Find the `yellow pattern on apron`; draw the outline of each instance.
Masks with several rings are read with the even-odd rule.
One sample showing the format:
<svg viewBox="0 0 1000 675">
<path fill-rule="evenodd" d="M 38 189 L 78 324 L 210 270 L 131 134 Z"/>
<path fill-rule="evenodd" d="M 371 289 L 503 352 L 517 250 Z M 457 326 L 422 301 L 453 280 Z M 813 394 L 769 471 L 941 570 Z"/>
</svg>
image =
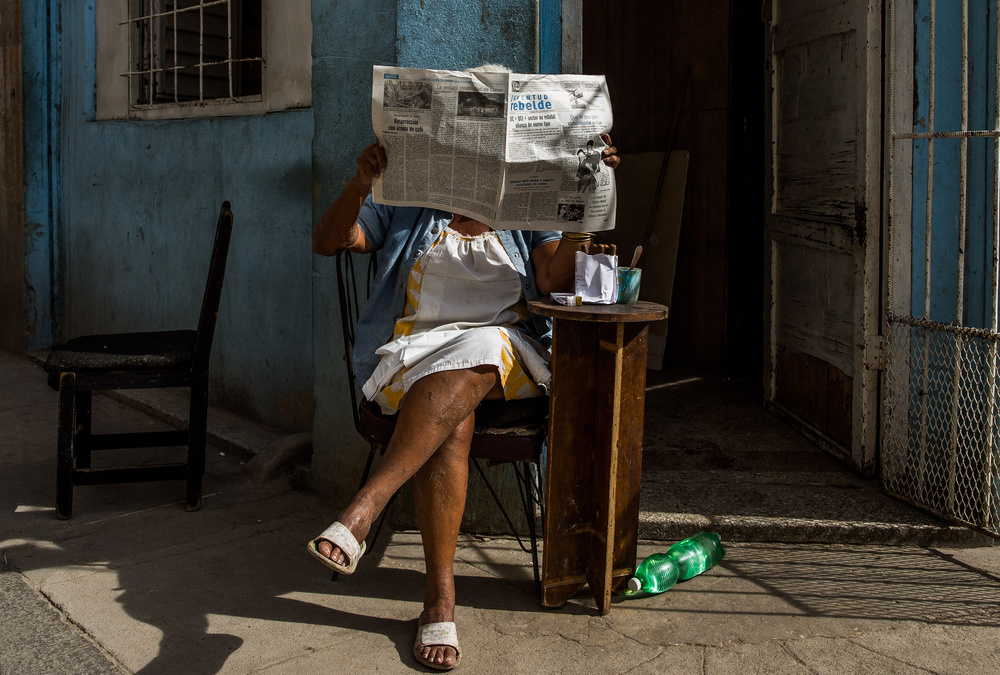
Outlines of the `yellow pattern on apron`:
<svg viewBox="0 0 1000 675">
<path fill-rule="evenodd" d="M 413 382 L 434 372 L 488 365 L 497 366 L 506 400 L 529 398 L 542 394 L 550 379 L 547 351 L 534 340 L 520 333 L 513 325 L 528 316 L 526 303 L 522 295 L 519 275 L 494 232 L 469 237 L 446 228 L 438 239 L 415 264 L 408 278 L 404 314 L 395 325 L 393 339 L 377 351 L 383 358 L 363 389 L 367 398 L 378 403 L 384 414 L 395 413 Z"/>
</svg>

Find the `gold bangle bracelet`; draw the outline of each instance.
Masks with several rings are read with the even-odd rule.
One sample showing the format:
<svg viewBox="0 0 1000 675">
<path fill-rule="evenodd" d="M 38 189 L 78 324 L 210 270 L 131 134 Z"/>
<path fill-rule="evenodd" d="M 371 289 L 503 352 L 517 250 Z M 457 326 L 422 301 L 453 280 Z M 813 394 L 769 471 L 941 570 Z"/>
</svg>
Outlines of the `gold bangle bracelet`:
<svg viewBox="0 0 1000 675">
<path fill-rule="evenodd" d="M 593 236 L 591 233 L 583 232 L 572 232 L 564 231 L 562 234 L 562 239 L 572 242 L 582 243 L 591 241 Z"/>
</svg>

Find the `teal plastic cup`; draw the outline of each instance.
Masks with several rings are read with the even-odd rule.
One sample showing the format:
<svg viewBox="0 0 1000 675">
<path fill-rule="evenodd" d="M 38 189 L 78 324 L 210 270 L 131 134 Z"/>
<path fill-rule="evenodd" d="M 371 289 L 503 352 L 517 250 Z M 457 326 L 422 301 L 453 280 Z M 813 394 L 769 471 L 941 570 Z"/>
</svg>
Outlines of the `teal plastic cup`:
<svg viewBox="0 0 1000 675">
<path fill-rule="evenodd" d="M 617 300 L 617 304 L 631 304 L 637 302 L 639 294 L 641 274 L 641 268 L 636 268 L 630 269 L 626 267 L 618 267 L 617 272 L 619 288 L 619 292 Z"/>
</svg>

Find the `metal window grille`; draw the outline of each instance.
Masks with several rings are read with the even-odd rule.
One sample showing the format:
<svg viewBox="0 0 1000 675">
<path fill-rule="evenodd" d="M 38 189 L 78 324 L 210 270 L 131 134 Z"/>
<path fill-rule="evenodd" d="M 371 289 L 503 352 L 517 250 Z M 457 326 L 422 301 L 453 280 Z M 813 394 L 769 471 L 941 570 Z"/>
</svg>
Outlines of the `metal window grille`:
<svg viewBox="0 0 1000 675">
<path fill-rule="evenodd" d="M 998 185 L 1000 157 L 1000 0 L 890 0 L 889 26 L 888 255 L 886 330 L 887 356 L 883 409 L 882 478 L 887 491 L 944 516 L 1000 534 L 1000 402 L 998 398 L 998 307 L 1000 268 L 1000 191 Z"/>
<path fill-rule="evenodd" d="M 122 74 L 129 78 L 130 104 L 137 107 L 152 107 L 164 104 L 198 103 L 215 100 L 244 100 L 261 95 L 263 66 L 261 0 L 129 0 L 129 72 Z"/>
</svg>

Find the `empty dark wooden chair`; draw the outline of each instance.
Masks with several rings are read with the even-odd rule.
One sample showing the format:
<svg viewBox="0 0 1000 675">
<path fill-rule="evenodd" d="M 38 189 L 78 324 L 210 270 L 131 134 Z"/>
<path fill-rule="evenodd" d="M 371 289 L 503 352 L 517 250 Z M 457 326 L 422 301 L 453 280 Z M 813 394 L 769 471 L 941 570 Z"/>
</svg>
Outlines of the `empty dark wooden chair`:
<svg viewBox="0 0 1000 675">
<path fill-rule="evenodd" d="M 549 398 L 545 397 L 511 401 L 485 401 L 476 409 L 476 427 L 470 453 L 472 463 L 484 482 L 523 551 L 531 555 L 536 592 L 541 593 L 535 513 L 535 507 L 543 508 L 538 469 L 541 451 L 546 437 Z M 360 484 L 366 483 L 376 455 L 384 451 L 394 431 L 396 416 L 385 416 L 378 405 L 359 397 L 353 366 L 353 349 L 356 327 L 362 299 L 368 297 L 377 267 L 377 254 L 369 257 L 364 290 L 360 290 L 354 267 L 354 258 L 349 251 L 343 250 L 337 254 L 336 263 L 342 327 L 345 347 L 348 381 L 356 430 L 371 446 Z M 522 539 L 504 503 L 487 477 L 480 460 L 486 461 L 487 466 L 509 463 L 513 467 L 528 528 L 528 544 Z M 391 499 L 367 544 L 369 551 L 373 547 L 391 505 Z"/>
<path fill-rule="evenodd" d="M 167 480 L 186 480 L 186 507 L 189 512 L 200 508 L 206 444 L 209 361 L 221 295 L 233 223 L 230 205 L 227 200 L 221 207 L 203 303 L 197 329 L 83 336 L 58 345 L 51 350 L 44 367 L 49 374 L 48 384 L 59 392 L 58 414 L 57 517 L 64 519 L 72 517 L 73 485 L 85 485 Z M 150 388 L 190 387 L 189 423 L 187 430 L 129 433 L 93 434 L 91 426 L 92 392 L 102 390 Z M 187 460 L 181 463 L 95 468 L 91 466 L 91 451 L 110 449 L 186 446 Z"/>
</svg>

